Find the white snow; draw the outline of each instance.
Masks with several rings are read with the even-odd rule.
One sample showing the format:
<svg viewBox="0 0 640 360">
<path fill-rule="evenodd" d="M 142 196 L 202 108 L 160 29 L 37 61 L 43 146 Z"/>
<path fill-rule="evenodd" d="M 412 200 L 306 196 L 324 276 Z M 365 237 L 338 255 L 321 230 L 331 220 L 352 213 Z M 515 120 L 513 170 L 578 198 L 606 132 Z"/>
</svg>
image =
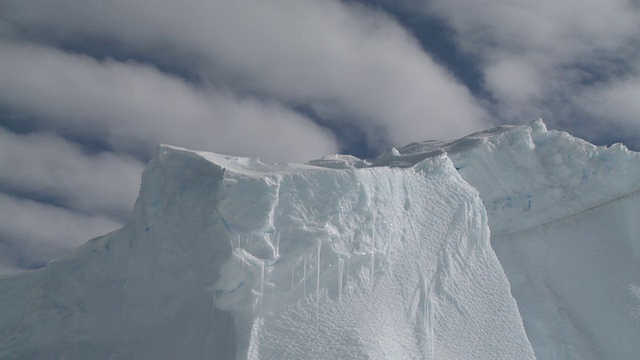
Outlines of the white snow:
<svg viewBox="0 0 640 360">
<path fill-rule="evenodd" d="M 640 156 L 621 147 L 599 148 L 561 132 L 548 131 L 540 120 L 527 126 L 497 128 L 454 141 L 428 141 L 390 150 L 371 162 L 337 154 L 302 165 L 290 164 L 268 165 L 256 160 L 162 146 L 145 171 L 132 222 L 120 230 L 92 240 L 67 257 L 50 262 L 46 268 L 0 279 L 0 359 L 212 359 L 531 359 L 547 359 L 640 359 L 640 226 L 637 221 L 640 210 Z"/>
</svg>

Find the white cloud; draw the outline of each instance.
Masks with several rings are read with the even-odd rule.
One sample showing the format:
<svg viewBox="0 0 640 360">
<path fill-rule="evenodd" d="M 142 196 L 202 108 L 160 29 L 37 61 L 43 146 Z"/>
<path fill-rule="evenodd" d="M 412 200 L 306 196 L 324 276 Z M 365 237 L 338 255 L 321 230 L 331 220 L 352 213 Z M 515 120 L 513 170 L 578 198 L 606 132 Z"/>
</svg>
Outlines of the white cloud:
<svg viewBox="0 0 640 360">
<path fill-rule="evenodd" d="M 91 216 L 80 214 L 64 209 L 27 200 L 19 199 L 0 193 L 0 239 L 5 247 L 12 247 L 15 252 L 13 260 L 26 265 L 40 263 L 56 257 L 75 248 L 90 239 L 122 227 L 122 223 L 99 216 Z M 12 267 L 10 263 L 3 266 Z"/>
<path fill-rule="evenodd" d="M 203 150 L 258 156 L 269 161 L 302 161 L 339 150 L 332 135 L 309 120 L 277 104 L 238 97 L 231 93 L 209 88 L 198 88 L 177 77 L 164 74 L 153 67 L 131 62 L 124 63 L 111 60 L 100 62 L 85 56 L 68 54 L 48 47 L 4 43 L 0 45 L 0 102 L 14 110 L 46 119 L 52 129 L 103 139 L 121 151 L 148 150 L 161 142 Z"/>
<path fill-rule="evenodd" d="M 0 182 L 17 191 L 43 195 L 50 194 L 61 199 L 66 205 L 78 211 L 95 214 L 102 213 L 125 219 L 132 209 L 139 187 L 143 164 L 129 157 L 108 153 L 89 155 L 84 153 L 76 146 L 52 134 L 15 135 L 0 128 Z"/>
<path fill-rule="evenodd" d="M 622 119 L 640 118 L 640 113 L 630 98 L 636 93 L 626 80 L 630 76 L 637 76 L 629 63 L 640 54 L 640 5 L 637 1 L 627 0 L 600 1 L 596 0 L 551 0 L 516 2 L 505 0 L 464 1 L 460 0 L 433 0 L 422 3 L 424 9 L 445 19 L 455 32 L 457 41 L 463 49 L 475 55 L 485 76 L 485 85 L 497 103 L 497 111 L 505 122 L 531 121 L 532 116 L 541 116 L 565 129 L 584 134 L 588 133 L 595 138 L 613 124 L 620 124 Z M 625 120 L 629 130 L 638 129 L 638 122 Z M 586 131 L 583 122 L 588 120 L 592 128 Z"/>
<path fill-rule="evenodd" d="M 615 49 L 636 38 L 639 25 L 638 5 L 628 0 L 614 0 L 605 2 L 597 0 L 544 0 L 532 2 L 515 2 L 507 0 L 487 0 L 470 2 L 462 0 L 434 0 L 425 3 L 430 10 L 448 19 L 456 31 L 463 46 L 468 49 L 481 52 L 489 48 L 508 50 L 515 53 L 543 53 L 558 60 L 574 61 L 577 54 L 589 54 L 596 50 Z"/>
<path fill-rule="evenodd" d="M 380 12 L 332 0 L 321 1 L 301 0 L 241 0 L 209 1 L 199 0 L 179 1 L 119 0 L 106 3 L 67 0 L 51 3 L 46 1 L 16 2 L 7 9 L 8 18 L 16 24 L 33 29 L 55 29 L 55 34 L 68 38 L 91 35 L 108 37 L 139 50 L 162 52 L 165 57 L 174 54 L 200 54 L 205 61 L 201 63 L 200 74 L 213 81 L 223 81 L 237 90 L 252 91 L 289 103 L 316 106 L 340 119 L 352 119 L 375 139 L 377 129 L 382 128 L 389 133 L 392 142 L 402 144 L 414 140 L 457 137 L 490 126 L 486 112 L 466 89 L 424 52 L 416 41 L 394 20 Z M 174 62 L 184 60 L 173 56 Z"/>
<path fill-rule="evenodd" d="M 538 75 L 535 65 L 531 64 L 529 59 L 512 58 L 504 57 L 490 64 L 485 70 L 486 82 L 489 89 L 490 89 L 502 99 L 508 102 L 520 102 L 540 99 L 543 95 L 544 85 Z"/>
<path fill-rule="evenodd" d="M 639 75 L 590 89 L 582 96 L 577 100 L 581 101 L 575 105 L 585 108 L 590 113 L 602 119 L 606 119 L 611 122 L 626 129 L 626 136 L 636 136 L 640 135 L 640 75 Z M 640 140 L 636 140 L 635 146 L 640 146 Z"/>
</svg>

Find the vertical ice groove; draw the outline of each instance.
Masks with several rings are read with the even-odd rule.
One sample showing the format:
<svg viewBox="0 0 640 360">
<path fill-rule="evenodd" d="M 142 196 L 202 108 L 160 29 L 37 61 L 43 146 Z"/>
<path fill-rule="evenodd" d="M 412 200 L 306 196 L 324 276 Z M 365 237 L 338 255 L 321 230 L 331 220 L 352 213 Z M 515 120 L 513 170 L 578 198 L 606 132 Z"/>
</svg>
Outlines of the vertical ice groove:
<svg viewBox="0 0 640 360">
<path fill-rule="evenodd" d="M 348 256 L 347 254 L 347 258 L 346 275 L 346 280 L 345 278 L 348 287 L 349 281 L 349 275 L 351 271 L 351 258 L 350 253 Z"/>
<path fill-rule="evenodd" d="M 342 299 L 342 292 L 343 272 L 343 261 L 341 256 L 339 252 L 338 255 L 338 300 L 341 301 Z"/>
<path fill-rule="evenodd" d="M 216 312 L 215 299 L 215 294 L 216 296 L 215 290 L 212 289 L 211 294 L 211 316 L 215 316 Z"/>
<path fill-rule="evenodd" d="M 241 257 L 241 266 L 242 272 L 244 275 L 245 265 L 245 253 L 243 248 L 240 248 L 238 253 Z M 248 241 L 249 243 L 249 237 L 247 234 L 246 238 L 245 247 L 247 244 Z"/>
<path fill-rule="evenodd" d="M 373 222 L 371 236 L 371 254 L 370 275 L 370 285 L 372 289 L 374 284 L 375 270 L 375 217 L 374 215 Z"/>
<path fill-rule="evenodd" d="M 454 292 L 454 282 L 455 264 L 452 259 L 451 263 L 450 274 L 450 284 L 451 292 Z"/>
<path fill-rule="evenodd" d="M 277 231 L 276 229 L 276 257 L 279 257 L 280 255 L 280 231 Z"/>
<path fill-rule="evenodd" d="M 262 310 L 262 306 L 264 295 L 264 291 L 265 271 L 265 260 L 261 261 L 261 275 L 260 290 L 260 294 L 259 307 L 260 311 Z"/>
<path fill-rule="evenodd" d="M 433 275 L 428 284 L 424 284 L 428 287 L 427 288 L 425 299 L 425 304 L 426 302 L 428 312 L 427 313 L 428 324 L 427 324 L 429 332 L 429 339 L 431 358 L 435 360 L 435 338 L 434 323 L 435 319 L 434 310 L 434 304 L 431 299 L 432 293 Z"/>
<path fill-rule="evenodd" d="M 422 315 L 422 323 L 420 327 L 421 328 L 421 332 L 425 342 L 423 344 L 428 350 L 430 355 L 430 359 L 436 359 L 435 354 L 435 347 L 434 318 L 433 304 L 431 300 L 431 295 L 432 285 L 435 275 L 433 275 L 430 281 L 428 281 L 423 271 L 419 270 L 419 292 Z"/>
<path fill-rule="evenodd" d="M 428 313 L 428 324 L 430 340 L 430 348 L 431 358 L 435 360 L 435 344 L 434 321 L 434 311 L 430 296 L 431 296 L 430 291 L 427 293 Z"/>
<path fill-rule="evenodd" d="M 393 264 L 389 262 L 389 256 L 391 252 L 391 242 L 393 239 L 393 234 L 388 237 L 387 236 L 386 249 L 385 254 L 381 261 L 380 270 L 382 270 L 383 266 L 387 266 L 387 270 L 390 274 L 391 268 L 391 264 Z"/>
<path fill-rule="evenodd" d="M 303 298 L 306 298 L 306 280 L 307 262 L 307 257 L 305 254 L 304 258 L 303 275 L 303 280 L 302 278 L 303 284 Z"/>
<path fill-rule="evenodd" d="M 292 260 L 291 267 L 291 290 L 292 294 L 294 293 L 295 283 L 295 265 L 296 265 Z"/>
<path fill-rule="evenodd" d="M 427 295 L 425 279 L 423 272 L 420 275 L 420 280 L 421 292 L 423 308 L 423 317 L 425 324 L 425 326 L 430 327 L 431 325 L 430 320 L 428 317 L 428 312 Z M 425 334 L 430 336 L 430 333 Z"/>
<path fill-rule="evenodd" d="M 328 212 L 328 217 L 326 218 L 331 219 L 332 213 L 332 200 L 334 199 L 330 198 L 329 201 L 329 208 L 327 214 Z"/>
<path fill-rule="evenodd" d="M 319 309 L 320 287 L 320 266 L 321 256 L 322 240 L 319 240 L 318 244 L 317 255 L 317 267 L 316 288 L 316 328 L 318 328 L 319 324 Z"/>
<path fill-rule="evenodd" d="M 225 284 L 227 284 L 229 283 L 228 278 L 229 280 L 229 274 L 230 262 L 226 261 L 228 262 L 225 262 L 224 277 L 225 275 Z"/>
</svg>

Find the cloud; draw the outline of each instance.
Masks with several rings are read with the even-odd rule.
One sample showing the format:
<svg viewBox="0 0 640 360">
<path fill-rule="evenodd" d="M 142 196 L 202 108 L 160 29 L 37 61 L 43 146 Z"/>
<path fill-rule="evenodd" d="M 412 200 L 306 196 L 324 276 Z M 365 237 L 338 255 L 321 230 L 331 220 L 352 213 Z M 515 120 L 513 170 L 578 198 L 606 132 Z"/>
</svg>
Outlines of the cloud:
<svg viewBox="0 0 640 360">
<path fill-rule="evenodd" d="M 509 102 L 515 102 L 520 103 L 524 101 L 536 100 L 542 97 L 544 93 L 544 85 L 538 75 L 536 65 L 531 63 L 529 59 L 524 59 L 513 57 L 510 58 L 505 56 L 487 66 L 485 70 L 485 80 L 487 85 L 499 98 Z"/>
<path fill-rule="evenodd" d="M 337 151 L 337 146 L 331 134 L 310 120 L 275 103 L 240 97 L 228 92 L 212 88 L 199 88 L 180 78 L 162 73 L 152 66 L 131 62 L 120 62 L 113 60 L 98 61 L 86 56 L 69 54 L 50 47 L 9 43 L 0 44 L 0 103 L 15 111 L 44 119 L 42 126 L 54 131 L 103 140 L 118 151 L 133 152 L 142 149 L 147 153 L 161 142 L 198 149 L 257 156 L 270 161 L 301 161 Z"/>
<path fill-rule="evenodd" d="M 200 78 L 227 86 L 236 92 L 253 93 L 291 105 L 312 107 L 325 116 L 325 121 L 351 121 L 366 130 L 372 143 L 386 134 L 390 142 L 401 145 L 409 141 L 431 138 L 453 138 L 490 126 L 487 113 L 480 103 L 441 66 L 435 63 L 405 29 L 384 13 L 361 6 L 335 1 L 288 0 L 154 1 L 144 0 L 112 1 L 105 3 L 66 0 L 53 3 L 47 1 L 13 2 L 5 10 L 10 23 L 32 33 L 39 30 L 59 40 L 91 36 L 110 39 L 130 49 L 153 53 L 170 62 L 196 64 L 194 71 Z"/>
<path fill-rule="evenodd" d="M 494 109 L 503 122 L 523 122 L 542 116 L 551 124 L 597 141 L 603 141 L 601 135 L 610 136 L 609 127 L 624 123 L 627 130 L 637 131 L 640 127 L 640 113 L 633 104 L 638 100 L 632 100 L 635 87 L 626 78 L 639 76 L 631 61 L 640 55 L 640 5 L 637 1 L 625 0 L 602 1 L 546 0 L 530 2 L 516 2 L 505 0 L 464 1 L 456 0 L 433 0 L 421 3 L 422 9 L 446 20 L 455 33 L 455 37 L 460 47 L 477 58 L 484 76 L 484 85 L 494 101 Z"/>
<path fill-rule="evenodd" d="M 77 146 L 53 134 L 41 134 L 19 135 L 0 129 L 0 183 L 6 188 L 22 193 L 44 196 L 51 194 L 67 207 L 85 213 L 110 215 L 115 218 L 126 219 L 133 206 L 140 183 L 140 178 L 144 165 L 140 162 L 130 157 L 107 152 L 95 154 L 86 154 Z"/>
<path fill-rule="evenodd" d="M 3 259 L 5 263 L 0 266 L 11 269 L 17 267 L 29 267 L 41 265 L 47 261 L 68 252 L 92 238 L 121 227 L 122 223 L 99 216 L 91 216 L 77 213 L 57 207 L 17 198 L 0 193 L 0 246 L 3 250 L 12 249 L 9 256 L 3 251 Z"/>
<path fill-rule="evenodd" d="M 542 52 L 558 60 L 575 61 L 575 54 L 590 54 L 594 51 L 619 48 L 636 38 L 635 32 L 638 28 L 638 4 L 627 0 L 615 0 L 604 2 L 593 0 L 584 1 L 568 0 L 544 0 L 533 2 L 514 2 L 506 0 L 489 0 L 473 2 L 467 2 L 459 0 L 435 0 L 424 3 L 428 10 L 448 19 L 451 25 L 458 34 L 461 45 L 474 52 L 482 52 L 487 49 L 500 49 L 515 53 L 531 53 Z"/>
<path fill-rule="evenodd" d="M 598 86 L 587 89 L 584 94 L 576 99 L 576 106 L 580 106 L 587 112 L 601 119 L 606 119 L 619 133 L 623 134 L 622 138 L 632 146 L 636 148 L 640 148 L 640 141 L 638 138 L 640 135 L 640 74 L 616 81 L 614 81 Z"/>
</svg>

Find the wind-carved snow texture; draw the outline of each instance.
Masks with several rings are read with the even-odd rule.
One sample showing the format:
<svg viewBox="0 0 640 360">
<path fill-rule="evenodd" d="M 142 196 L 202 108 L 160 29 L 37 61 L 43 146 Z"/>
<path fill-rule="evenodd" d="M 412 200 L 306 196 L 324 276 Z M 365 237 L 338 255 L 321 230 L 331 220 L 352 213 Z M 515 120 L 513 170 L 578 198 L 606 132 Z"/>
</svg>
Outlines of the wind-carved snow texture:
<svg viewBox="0 0 640 360">
<path fill-rule="evenodd" d="M 599 148 L 562 132 L 548 131 L 540 120 L 527 126 L 501 127 L 454 141 L 427 141 L 389 150 L 373 162 L 336 154 L 301 165 L 266 165 L 258 161 L 162 146 L 146 170 L 132 222 L 120 230 L 93 240 L 65 258 L 50 262 L 46 268 L 0 279 L 0 358 L 6 359 L 410 359 L 533 359 L 573 359 L 640 359 L 640 174 L 640 156 L 619 145 Z"/>
<path fill-rule="evenodd" d="M 230 175 L 222 193 L 235 200 L 239 194 L 252 193 L 251 201 L 265 205 L 266 216 L 255 222 L 241 221 L 247 214 L 237 215 L 227 208 L 219 211 L 229 226 L 231 238 L 249 238 L 252 250 L 241 240 L 232 257 L 222 265 L 222 274 L 213 287 L 215 306 L 234 315 L 238 332 L 239 358 L 260 359 L 414 359 L 471 358 L 532 358 L 532 353 L 502 271 L 490 245 L 485 213 L 475 191 L 462 181 L 446 156 L 438 156 L 426 160 L 410 169 L 375 168 L 343 171 L 315 170 L 269 176 Z M 263 186 L 271 187 L 261 197 L 252 190 Z M 242 212 L 249 204 L 236 208 Z"/>
</svg>

